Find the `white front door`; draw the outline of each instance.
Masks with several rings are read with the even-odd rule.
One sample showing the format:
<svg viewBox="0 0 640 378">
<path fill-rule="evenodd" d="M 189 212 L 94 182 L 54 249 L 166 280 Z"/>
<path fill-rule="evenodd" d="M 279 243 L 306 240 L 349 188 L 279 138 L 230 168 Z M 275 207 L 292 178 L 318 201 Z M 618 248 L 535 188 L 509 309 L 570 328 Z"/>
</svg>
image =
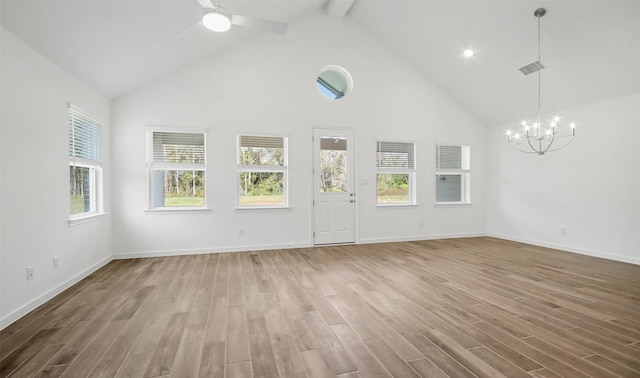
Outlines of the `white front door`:
<svg viewBox="0 0 640 378">
<path fill-rule="evenodd" d="M 354 153 L 353 130 L 313 129 L 314 166 L 314 194 L 313 198 L 314 220 L 314 244 L 355 243 L 355 216 Z"/>
</svg>

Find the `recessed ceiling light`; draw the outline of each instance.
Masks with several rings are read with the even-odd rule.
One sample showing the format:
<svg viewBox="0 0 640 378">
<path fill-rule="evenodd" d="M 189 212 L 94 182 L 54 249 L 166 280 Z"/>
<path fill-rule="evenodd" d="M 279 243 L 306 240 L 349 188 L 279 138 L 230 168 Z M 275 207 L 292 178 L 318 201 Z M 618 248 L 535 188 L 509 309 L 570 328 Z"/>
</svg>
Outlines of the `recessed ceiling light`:
<svg viewBox="0 0 640 378">
<path fill-rule="evenodd" d="M 464 49 L 463 55 L 467 58 L 472 58 L 470 57 L 474 56 L 474 51 L 470 49 L 466 49 L 465 51 Z"/>
</svg>

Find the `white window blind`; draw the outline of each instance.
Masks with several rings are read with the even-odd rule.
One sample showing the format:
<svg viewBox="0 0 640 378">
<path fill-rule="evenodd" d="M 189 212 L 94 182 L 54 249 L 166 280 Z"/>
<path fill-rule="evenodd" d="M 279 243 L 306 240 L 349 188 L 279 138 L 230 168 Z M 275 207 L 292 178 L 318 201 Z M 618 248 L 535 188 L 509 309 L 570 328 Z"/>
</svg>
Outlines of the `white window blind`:
<svg viewBox="0 0 640 378">
<path fill-rule="evenodd" d="M 284 166 L 287 164 L 285 151 L 286 143 L 286 137 L 257 136 L 241 135 L 239 137 L 238 162 L 241 165 L 245 165 L 249 166 L 253 165 L 270 166 Z"/>
<path fill-rule="evenodd" d="M 415 150 L 414 143 L 381 141 L 377 141 L 377 168 L 414 169 L 415 169 Z"/>
<path fill-rule="evenodd" d="M 154 131 L 152 139 L 152 148 L 148 149 L 152 152 L 152 163 L 168 163 L 191 164 L 205 164 L 205 137 L 204 133 L 194 133 L 172 132 Z"/>
<path fill-rule="evenodd" d="M 91 118 L 74 107 L 70 106 L 68 110 L 69 130 L 69 156 L 74 159 L 76 158 L 102 162 L 102 125 Z"/>
<path fill-rule="evenodd" d="M 436 146 L 436 169 L 462 169 L 462 146 Z"/>
<path fill-rule="evenodd" d="M 240 137 L 240 147 L 267 148 L 280 148 L 280 149 L 284 147 L 284 137 L 252 136 L 242 135 Z"/>
</svg>

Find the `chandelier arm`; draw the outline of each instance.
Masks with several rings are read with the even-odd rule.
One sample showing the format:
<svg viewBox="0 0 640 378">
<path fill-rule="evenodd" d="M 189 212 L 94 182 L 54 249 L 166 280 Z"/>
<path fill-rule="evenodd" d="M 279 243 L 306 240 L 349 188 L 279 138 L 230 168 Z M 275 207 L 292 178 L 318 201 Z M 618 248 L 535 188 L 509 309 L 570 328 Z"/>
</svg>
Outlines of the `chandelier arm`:
<svg viewBox="0 0 640 378">
<path fill-rule="evenodd" d="M 521 152 L 529 154 L 538 154 L 537 152 L 533 151 L 528 151 L 518 148 L 511 144 L 509 144 L 509 148 L 510 147 L 515 150 Z"/>
<path fill-rule="evenodd" d="M 538 153 L 538 152 L 533 146 L 531 143 L 531 138 L 527 137 L 527 142 L 533 152 L 531 153 Z M 523 150 L 517 149 L 519 150 L 524 152 Z"/>
<path fill-rule="evenodd" d="M 547 146 L 544 150 L 545 151 L 541 151 L 541 154 L 548 152 L 548 151 L 554 142 L 555 140 L 555 135 L 552 135 Z"/>
<path fill-rule="evenodd" d="M 571 143 L 572 141 L 573 143 L 574 138 L 573 138 L 566 143 L 557 148 L 553 149 L 554 150 L 550 150 L 547 152 L 552 152 L 557 151 L 565 147 Z"/>
<path fill-rule="evenodd" d="M 556 135 L 557 138 L 575 138 L 575 136 L 573 135 Z"/>
</svg>

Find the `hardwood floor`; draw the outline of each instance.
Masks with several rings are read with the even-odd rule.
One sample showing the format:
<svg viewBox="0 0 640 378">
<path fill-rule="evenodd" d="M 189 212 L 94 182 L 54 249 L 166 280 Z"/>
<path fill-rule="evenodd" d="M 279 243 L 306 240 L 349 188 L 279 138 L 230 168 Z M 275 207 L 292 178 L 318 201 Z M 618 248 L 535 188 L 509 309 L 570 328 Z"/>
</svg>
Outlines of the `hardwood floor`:
<svg viewBox="0 0 640 378">
<path fill-rule="evenodd" d="M 0 377 L 197 377 L 370 377 L 377 376 L 410 377 L 640 377 L 640 266 L 594 258 L 490 238 L 460 239 L 200 255 L 124 260 L 117 259 L 0 332 Z"/>
</svg>

